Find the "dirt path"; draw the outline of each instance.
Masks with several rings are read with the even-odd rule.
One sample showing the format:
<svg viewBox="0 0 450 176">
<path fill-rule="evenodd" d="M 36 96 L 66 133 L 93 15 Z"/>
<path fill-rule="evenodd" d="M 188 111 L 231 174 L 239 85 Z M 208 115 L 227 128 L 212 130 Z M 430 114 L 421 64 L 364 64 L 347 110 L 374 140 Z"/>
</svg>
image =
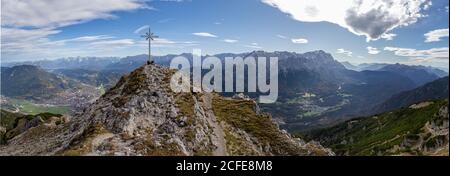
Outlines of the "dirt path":
<svg viewBox="0 0 450 176">
<path fill-rule="evenodd" d="M 213 155 L 216 156 L 225 156 L 227 155 L 226 146 L 225 135 L 221 126 L 213 113 L 212 104 L 212 96 L 210 95 L 205 95 L 203 96 L 202 97 L 203 101 L 202 101 L 208 118 L 207 119 L 208 123 L 209 123 L 213 130 L 214 135 L 212 136 L 212 140 L 215 145 L 216 143 L 217 148 L 213 151 Z"/>
</svg>

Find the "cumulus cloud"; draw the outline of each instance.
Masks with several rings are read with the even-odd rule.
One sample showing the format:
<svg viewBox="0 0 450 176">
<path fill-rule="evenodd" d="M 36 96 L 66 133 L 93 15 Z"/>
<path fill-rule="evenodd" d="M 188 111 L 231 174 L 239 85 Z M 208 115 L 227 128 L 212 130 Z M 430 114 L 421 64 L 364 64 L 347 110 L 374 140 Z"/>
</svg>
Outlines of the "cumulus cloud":
<svg viewBox="0 0 450 176">
<path fill-rule="evenodd" d="M 191 33 L 196 36 L 206 37 L 217 38 L 217 36 L 213 34 L 206 32 L 199 32 L 195 33 Z"/>
<path fill-rule="evenodd" d="M 262 2 L 277 8 L 283 12 L 289 14 L 293 19 L 304 22 L 328 22 L 336 24 L 359 36 L 365 36 L 367 41 L 376 40 L 381 38 L 391 40 L 395 35 L 390 32 L 396 28 L 410 25 L 416 23 L 419 18 L 424 17 L 422 11 L 427 5 L 427 9 L 431 5 L 428 0 L 341 0 L 337 1 L 333 0 L 304 0 L 300 1 L 286 0 L 262 0 Z"/>
<path fill-rule="evenodd" d="M 381 52 L 377 49 L 379 48 L 373 48 L 375 47 L 368 46 L 367 49 L 369 54 L 375 55 L 380 53 Z"/>
<path fill-rule="evenodd" d="M 384 50 L 394 52 L 395 55 L 404 57 L 408 57 L 415 60 L 421 59 L 422 60 L 448 60 L 449 58 L 449 48 L 447 47 L 437 48 L 433 48 L 426 50 L 420 50 L 409 48 L 388 47 L 385 47 Z"/>
<path fill-rule="evenodd" d="M 429 43 L 430 42 L 436 42 L 441 41 L 441 38 L 448 37 L 449 37 L 449 30 L 448 28 L 446 29 L 439 29 L 431 31 L 423 35 L 427 38 L 426 39 L 425 42 Z"/>
<path fill-rule="evenodd" d="M 291 39 L 292 42 L 296 44 L 307 44 L 308 42 L 308 40 L 307 39 L 299 38 L 297 39 Z"/>
<path fill-rule="evenodd" d="M 341 54 L 347 55 L 348 57 L 352 57 L 352 54 L 354 54 L 350 51 L 346 50 L 342 48 L 338 49 L 337 49 L 336 53 Z"/>
</svg>

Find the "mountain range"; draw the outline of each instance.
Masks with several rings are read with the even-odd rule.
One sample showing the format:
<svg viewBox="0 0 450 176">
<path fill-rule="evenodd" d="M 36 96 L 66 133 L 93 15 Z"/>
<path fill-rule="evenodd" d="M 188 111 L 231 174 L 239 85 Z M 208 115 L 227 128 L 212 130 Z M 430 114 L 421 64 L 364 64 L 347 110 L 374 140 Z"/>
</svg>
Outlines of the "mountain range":
<svg viewBox="0 0 450 176">
<path fill-rule="evenodd" d="M 439 78 L 443 76 L 447 76 L 443 73 L 435 72 L 431 69 L 424 68 L 416 66 L 410 66 L 398 64 L 393 64 L 395 65 L 388 65 L 380 69 L 379 70 L 379 71 L 383 71 L 392 72 L 406 77 L 413 81 L 416 86 L 420 86 L 426 83 L 430 82 Z"/>
<path fill-rule="evenodd" d="M 373 71 L 382 70 L 384 67 L 389 66 L 397 66 L 397 67 L 401 66 L 405 67 L 406 65 L 397 64 L 377 63 L 365 63 L 357 65 L 351 64 L 350 62 L 344 61 L 340 63 L 343 64 L 346 68 L 350 70 L 361 71 L 368 70 Z M 448 75 L 448 68 L 437 68 L 429 66 L 413 65 L 409 65 L 408 68 L 413 68 L 417 70 L 423 70 L 435 75 L 439 77 L 443 77 Z"/>
<path fill-rule="evenodd" d="M 404 91 L 411 90 L 445 75 L 446 72 L 430 67 L 401 65 L 397 64 L 375 64 L 376 68 L 359 71 L 350 70 L 343 64 L 335 60 L 330 54 L 320 50 L 306 53 L 284 52 L 272 52 L 256 51 L 238 54 L 226 53 L 214 55 L 223 61 L 227 57 L 279 57 L 279 96 L 276 104 L 260 105 L 263 110 L 271 113 L 281 127 L 291 132 L 307 130 L 332 124 L 337 121 L 363 115 L 369 115 L 374 112 L 374 108 L 396 94 Z M 128 73 L 146 63 L 148 55 L 138 55 L 119 59 L 113 58 L 109 61 L 98 58 L 91 59 L 98 63 L 91 63 L 90 59 L 65 59 L 57 60 L 53 63 L 49 61 L 35 62 L 45 66 L 50 73 L 93 86 L 103 86 L 108 89 L 118 81 L 121 75 Z M 176 55 L 154 56 L 157 64 L 168 67 L 170 62 Z M 74 62 L 86 63 L 76 67 L 69 64 L 68 69 L 57 63 L 76 63 Z M 188 58 L 192 62 L 192 54 L 185 53 L 180 55 Z M 260 93 L 249 93 L 249 97 L 256 97 Z M 236 93 L 224 93 L 223 96 L 232 96 Z M 85 66 L 89 64 L 96 65 L 90 68 Z M 372 64 L 360 65 L 367 67 Z"/>
<path fill-rule="evenodd" d="M 21 65 L 32 65 L 37 66 L 43 69 L 49 70 L 62 69 L 81 69 L 100 70 L 111 64 L 118 62 L 121 59 L 117 57 L 70 57 L 68 58 L 64 58 L 52 60 L 44 60 L 30 61 L 18 62 L 2 63 L 3 68 L 4 67 L 11 67 Z"/>
<path fill-rule="evenodd" d="M 1 68 L 2 107 L 9 99 L 30 99 L 44 104 L 55 105 L 73 102 L 73 113 L 69 115 L 46 113 L 24 114 L 18 109 L 3 110 L 0 122 L 0 155 L 335 155 L 434 155 L 441 155 L 448 150 L 448 107 L 448 77 L 443 71 L 429 67 L 394 64 L 377 65 L 370 69 L 358 71 L 349 69 L 347 64 L 336 61 L 330 54 L 320 50 L 306 53 L 256 51 L 237 54 L 228 53 L 213 55 L 224 62 L 226 57 L 279 57 L 279 100 L 272 104 L 259 104 L 253 100 L 260 92 L 236 95 L 240 92 L 224 93 L 173 93 L 169 87 L 170 77 L 176 72 L 167 68 L 174 55 L 154 57 L 157 65 L 147 63 L 147 55 L 132 56 L 108 61 L 101 59 L 63 59 L 54 63 L 47 61 L 32 65 L 17 64 Z M 181 54 L 192 62 L 192 54 Z M 68 63 L 66 67 L 55 63 Z M 86 63 L 76 66 L 75 62 Z M 237 76 L 247 78 L 246 74 Z M 296 137 L 297 132 L 304 134 Z"/>
</svg>

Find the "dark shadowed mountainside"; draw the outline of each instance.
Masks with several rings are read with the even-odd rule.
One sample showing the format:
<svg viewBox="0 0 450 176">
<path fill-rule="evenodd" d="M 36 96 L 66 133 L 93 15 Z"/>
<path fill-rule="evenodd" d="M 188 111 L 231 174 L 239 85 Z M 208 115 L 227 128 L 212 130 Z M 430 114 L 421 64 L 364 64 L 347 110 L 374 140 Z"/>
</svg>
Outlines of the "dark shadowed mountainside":
<svg viewBox="0 0 450 176">
<path fill-rule="evenodd" d="M 35 66 L 27 65 L 23 65 L 19 66 L 15 66 L 10 68 L 2 68 L 1 73 L 1 94 L 6 96 L 23 98 L 30 99 L 35 99 L 48 98 L 54 96 L 58 93 L 70 88 L 78 86 L 76 82 L 56 75 L 48 72 Z"/>
<path fill-rule="evenodd" d="M 377 113 L 405 107 L 412 104 L 424 101 L 435 100 L 440 99 L 444 99 L 449 97 L 449 76 L 431 82 L 424 85 L 415 89 L 399 93 L 393 96 L 384 102 L 374 108 L 374 112 Z"/>
</svg>

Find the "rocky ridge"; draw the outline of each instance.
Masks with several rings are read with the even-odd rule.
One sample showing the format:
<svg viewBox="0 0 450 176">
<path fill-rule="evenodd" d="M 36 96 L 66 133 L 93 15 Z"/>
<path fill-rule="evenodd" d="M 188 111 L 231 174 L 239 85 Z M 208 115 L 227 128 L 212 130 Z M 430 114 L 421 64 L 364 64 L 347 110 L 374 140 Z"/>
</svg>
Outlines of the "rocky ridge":
<svg viewBox="0 0 450 176">
<path fill-rule="evenodd" d="M 171 155 L 185 155 L 189 156 L 198 155 L 334 155 L 331 151 L 314 142 L 307 143 L 300 139 L 294 138 L 287 133 L 279 129 L 277 125 L 273 123 L 270 115 L 259 111 L 259 107 L 253 100 L 234 98 L 225 98 L 213 93 L 173 93 L 169 87 L 171 76 L 175 71 L 155 65 L 145 65 L 127 75 L 122 77 L 117 84 L 88 107 L 72 117 L 70 121 L 59 124 L 35 126 L 9 140 L 6 145 L 0 146 L 0 155 L 124 155 L 128 156 L 143 155 Z"/>
</svg>

